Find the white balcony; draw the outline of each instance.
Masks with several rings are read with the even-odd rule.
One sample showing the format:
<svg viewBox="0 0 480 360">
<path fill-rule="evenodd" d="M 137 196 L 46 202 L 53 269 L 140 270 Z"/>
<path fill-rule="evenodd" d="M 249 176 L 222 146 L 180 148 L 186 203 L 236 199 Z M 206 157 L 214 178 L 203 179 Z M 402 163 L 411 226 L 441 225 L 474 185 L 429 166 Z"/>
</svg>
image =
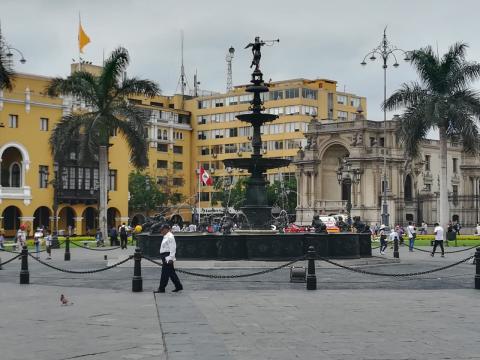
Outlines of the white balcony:
<svg viewBox="0 0 480 360">
<path fill-rule="evenodd" d="M 0 186 L 0 203 L 5 199 L 22 200 L 24 200 L 23 201 L 25 205 L 29 205 L 31 201 L 32 198 L 31 193 L 31 189 L 29 186 L 19 187 L 4 187 Z"/>
</svg>

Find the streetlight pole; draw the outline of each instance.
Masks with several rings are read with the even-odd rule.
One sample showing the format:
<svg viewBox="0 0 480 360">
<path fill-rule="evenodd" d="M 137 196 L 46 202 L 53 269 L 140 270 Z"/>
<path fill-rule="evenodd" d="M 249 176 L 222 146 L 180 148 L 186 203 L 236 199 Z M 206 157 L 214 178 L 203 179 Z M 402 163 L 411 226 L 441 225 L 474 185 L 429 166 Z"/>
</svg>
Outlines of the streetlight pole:
<svg viewBox="0 0 480 360">
<path fill-rule="evenodd" d="M 405 51 L 392 45 L 388 40 L 386 34 L 386 29 L 385 27 L 382 42 L 374 49 L 366 54 L 361 64 L 363 66 L 367 65 L 366 60 L 368 56 L 371 61 L 375 61 L 377 59 L 375 55 L 380 56 L 383 61 L 383 72 L 384 88 L 383 86 L 384 94 L 384 104 L 386 101 L 387 96 L 386 83 L 387 78 L 386 73 L 388 65 L 388 61 L 391 56 L 395 61 L 393 65 L 396 69 L 399 65 L 395 53 L 400 53 L 405 56 L 404 61 L 410 61 L 409 54 Z M 383 105 L 384 138 L 383 143 L 383 173 L 382 206 L 381 223 L 388 226 L 389 224 L 389 218 L 387 198 L 387 152 L 386 148 L 387 138 L 387 128 L 386 109 Z"/>
</svg>

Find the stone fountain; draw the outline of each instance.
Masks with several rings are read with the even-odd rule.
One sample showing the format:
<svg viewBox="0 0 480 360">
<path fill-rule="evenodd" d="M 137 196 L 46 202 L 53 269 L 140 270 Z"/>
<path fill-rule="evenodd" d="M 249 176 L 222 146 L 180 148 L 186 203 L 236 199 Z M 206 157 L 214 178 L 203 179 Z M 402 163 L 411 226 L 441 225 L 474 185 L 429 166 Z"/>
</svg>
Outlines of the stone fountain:
<svg viewBox="0 0 480 360">
<path fill-rule="evenodd" d="M 371 240 L 369 234 L 352 234 L 348 233 L 332 234 L 306 233 L 290 233 L 286 234 L 272 233 L 270 226 L 272 220 L 271 209 L 267 202 L 266 189 L 267 182 L 265 174 L 268 169 L 284 167 L 289 165 L 290 160 L 278 158 L 264 158 L 262 152 L 261 126 L 277 119 L 277 115 L 263 113 L 263 103 L 260 95 L 269 91 L 263 80 L 263 75 L 260 69 L 261 49 L 263 45 L 272 44 L 279 40 L 263 41 L 257 36 L 254 42 L 249 44 L 246 48 L 252 48 L 253 59 L 251 65 L 254 69 L 251 76 L 251 85 L 246 87 L 246 91 L 253 94 L 250 109 L 251 113 L 237 116 L 240 121 L 247 122 L 253 127 L 252 146 L 253 151 L 250 158 L 224 159 L 224 166 L 247 170 L 250 174 L 247 183 L 245 204 L 241 209 L 248 219 L 250 229 L 246 231 L 237 231 L 212 234 L 206 233 L 176 233 L 177 251 L 176 257 L 180 259 L 216 259 L 220 260 L 239 259 L 264 259 L 269 260 L 290 259 L 306 254 L 308 246 L 313 245 L 319 256 L 343 258 L 354 258 L 371 256 Z M 162 236 L 155 232 L 156 224 L 151 224 L 151 231 L 138 234 L 139 245 L 143 253 L 150 257 L 158 257 Z"/>
</svg>

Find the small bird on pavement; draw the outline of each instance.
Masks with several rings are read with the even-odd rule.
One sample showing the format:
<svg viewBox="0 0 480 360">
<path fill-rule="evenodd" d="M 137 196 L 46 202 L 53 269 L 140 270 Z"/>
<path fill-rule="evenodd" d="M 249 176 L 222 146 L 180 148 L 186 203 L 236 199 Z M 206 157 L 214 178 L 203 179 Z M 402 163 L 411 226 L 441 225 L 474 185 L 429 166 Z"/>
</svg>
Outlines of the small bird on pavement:
<svg viewBox="0 0 480 360">
<path fill-rule="evenodd" d="M 66 306 L 73 305 L 73 302 L 69 301 L 67 297 L 62 294 L 61 293 L 60 300 L 61 302 L 61 306 Z"/>
</svg>

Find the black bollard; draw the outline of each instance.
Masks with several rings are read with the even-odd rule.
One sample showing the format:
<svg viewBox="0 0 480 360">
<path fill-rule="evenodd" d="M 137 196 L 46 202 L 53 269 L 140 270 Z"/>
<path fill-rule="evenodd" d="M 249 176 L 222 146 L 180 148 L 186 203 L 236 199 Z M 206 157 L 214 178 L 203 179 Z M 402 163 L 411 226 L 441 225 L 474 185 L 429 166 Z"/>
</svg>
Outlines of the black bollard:
<svg viewBox="0 0 480 360">
<path fill-rule="evenodd" d="M 476 252 L 474 256 L 474 261 L 476 266 L 475 283 L 475 289 L 480 289 L 480 247 L 476 247 Z"/>
<path fill-rule="evenodd" d="M 395 238 L 394 241 L 394 249 L 393 254 L 394 258 L 399 258 L 399 243 L 398 238 Z"/>
<path fill-rule="evenodd" d="M 0 270 L 4 269 L 3 268 L 1 264 L 2 264 L 1 257 L 0 260 Z"/>
<path fill-rule="evenodd" d="M 29 284 L 29 280 L 28 259 L 28 250 L 27 246 L 23 246 L 21 253 L 21 263 L 20 280 L 20 284 Z"/>
<path fill-rule="evenodd" d="M 134 257 L 134 274 L 132 280 L 132 292 L 142 292 L 143 290 L 143 280 L 141 274 L 141 264 L 142 254 L 141 249 L 137 247 L 135 250 Z"/>
<path fill-rule="evenodd" d="M 65 248 L 64 261 L 70 261 L 71 256 L 70 251 L 70 241 L 69 236 L 67 236 L 65 242 Z"/>
<path fill-rule="evenodd" d="M 315 260 L 316 254 L 315 250 L 313 246 L 309 246 L 307 254 L 308 264 L 307 276 L 306 280 L 307 290 L 316 290 L 317 288 L 317 281 L 315 273 Z"/>
</svg>

